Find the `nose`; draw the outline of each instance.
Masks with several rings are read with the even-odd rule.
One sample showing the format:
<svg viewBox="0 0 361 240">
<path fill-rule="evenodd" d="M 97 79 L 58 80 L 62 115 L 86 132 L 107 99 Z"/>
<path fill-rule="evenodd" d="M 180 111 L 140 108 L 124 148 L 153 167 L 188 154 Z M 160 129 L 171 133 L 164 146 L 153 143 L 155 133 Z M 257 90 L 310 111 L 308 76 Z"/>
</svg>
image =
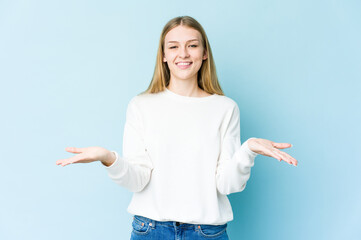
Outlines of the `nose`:
<svg viewBox="0 0 361 240">
<path fill-rule="evenodd" d="M 179 55 L 181 58 L 185 58 L 189 57 L 189 55 L 186 47 L 181 47 L 180 50 Z"/>
</svg>

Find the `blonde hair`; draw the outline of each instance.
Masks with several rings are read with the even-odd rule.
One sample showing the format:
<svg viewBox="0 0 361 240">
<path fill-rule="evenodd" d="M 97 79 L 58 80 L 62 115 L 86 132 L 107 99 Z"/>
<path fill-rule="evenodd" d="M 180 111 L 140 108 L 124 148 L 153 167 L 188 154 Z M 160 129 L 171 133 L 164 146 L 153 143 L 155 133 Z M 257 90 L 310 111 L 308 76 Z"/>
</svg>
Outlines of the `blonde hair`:
<svg viewBox="0 0 361 240">
<path fill-rule="evenodd" d="M 200 33 L 202 38 L 201 41 L 204 48 L 208 55 L 207 59 L 203 61 L 202 65 L 198 72 L 198 78 L 197 76 L 198 84 L 199 88 L 211 94 L 215 93 L 219 95 L 224 95 L 219 83 L 218 79 L 211 49 L 208 39 L 204 30 L 200 23 L 193 18 L 189 16 L 181 16 L 170 19 L 163 29 L 160 37 L 157 55 L 155 68 L 152 80 L 146 90 L 139 94 L 151 93 L 155 93 L 159 92 L 164 91 L 166 86 L 168 86 L 170 79 L 170 71 L 168 67 L 167 62 L 163 62 L 164 50 L 164 43 L 165 37 L 168 32 L 174 28 L 178 26 L 184 26 L 192 28 L 196 30 Z"/>
</svg>

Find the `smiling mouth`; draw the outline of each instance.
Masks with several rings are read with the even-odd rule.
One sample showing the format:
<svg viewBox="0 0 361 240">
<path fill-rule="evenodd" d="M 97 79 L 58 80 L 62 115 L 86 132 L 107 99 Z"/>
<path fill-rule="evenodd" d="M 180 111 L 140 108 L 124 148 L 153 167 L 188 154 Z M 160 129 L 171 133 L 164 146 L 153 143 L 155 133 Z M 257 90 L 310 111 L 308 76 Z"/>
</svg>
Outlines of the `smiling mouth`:
<svg viewBox="0 0 361 240">
<path fill-rule="evenodd" d="M 190 65 L 193 63 L 191 62 L 178 62 L 180 63 L 176 63 L 176 65 L 186 65 L 184 66 Z"/>
<path fill-rule="evenodd" d="M 176 63 L 176 64 L 178 67 L 178 68 L 182 69 L 186 69 L 190 67 L 192 64 L 192 62 L 181 63 L 180 61 L 180 63 Z"/>
</svg>

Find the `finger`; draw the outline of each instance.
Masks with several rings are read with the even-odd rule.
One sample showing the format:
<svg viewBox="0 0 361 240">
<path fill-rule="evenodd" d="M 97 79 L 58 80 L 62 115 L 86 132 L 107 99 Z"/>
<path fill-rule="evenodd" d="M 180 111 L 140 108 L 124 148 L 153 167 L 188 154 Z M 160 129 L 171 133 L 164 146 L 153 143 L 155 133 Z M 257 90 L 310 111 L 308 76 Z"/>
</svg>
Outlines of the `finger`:
<svg viewBox="0 0 361 240">
<path fill-rule="evenodd" d="M 70 164 L 70 160 L 68 159 L 64 159 L 56 161 L 57 166 L 58 165 L 65 166 L 69 164 Z"/>
<path fill-rule="evenodd" d="M 61 164 L 61 166 L 65 167 L 64 166 L 74 163 L 72 162 L 74 161 L 69 160 L 65 160 L 67 161 L 63 161 Z"/>
<path fill-rule="evenodd" d="M 294 166 L 297 166 L 298 162 L 297 160 L 288 154 L 284 152 L 282 152 L 292 163 Z"/>
<path fill-rule="evenodd" d="M 292 157 L 288 154 L 282 151 L 279 151 L 279 154 L 283 156 L 286 162 L 295 166 L 297 166 L 297 160 Z"/>
<path fill-rule="evenodd" d="M 67 162 L 69 160 L 67 159 L 61 159 L 56 161 L 56 165 L 61 165 Z"/>
<path fill-rule="evenodd" d="M 270 151 L 269 155 L 274 158 L 275 158 L 279 161 L 281 161 L 283 157 L 275 151 Z"/>
<path fill-rule="evenodd" d="M 60 165 L 62 162 L 63 161 L 65 160 L 63 159 L 58 160 L 56 161 L 56 165 Z"/>
<path fill-rule="evenodd" d="M 72 147 L 69 147 L 65 148 L 66 151 L 74 153 L 82 153 L 83 152 L 81 148 Z"/>
<path fill-rule="evenodd" d="M 288 143 L 273 143 L 273 146 L 280 149 L 288 148 L 294 146 L 292 144 Z"/>
<path fill-rule="evenodd" d="M 278 159 L 280 161 L 282 160 L 290 164 L 291 164 L 291 162 L 283 153 L 283 152 L 276 149 L 275 149 L 272 151 L 273 155 L 278 156 L 274 158 Z"/>
<path fill-rule="evenodd" d="M 292 164 L 296 166 L 298 162 L 297 160 L 285 152 L 280 151 L 282 152 L 281 153 L 287 157 L 292 163 Z"/>
<path fill-rule="evenodd" d="M 79 162 L 81 160 L 83 160 L 83 156 L 79 155 L 78 155 L 71 157 L 72 158 L 58 160 L 57 162 L 57 166 L 58 165 L 66 166 L 66 165 Z"/>
</svg>

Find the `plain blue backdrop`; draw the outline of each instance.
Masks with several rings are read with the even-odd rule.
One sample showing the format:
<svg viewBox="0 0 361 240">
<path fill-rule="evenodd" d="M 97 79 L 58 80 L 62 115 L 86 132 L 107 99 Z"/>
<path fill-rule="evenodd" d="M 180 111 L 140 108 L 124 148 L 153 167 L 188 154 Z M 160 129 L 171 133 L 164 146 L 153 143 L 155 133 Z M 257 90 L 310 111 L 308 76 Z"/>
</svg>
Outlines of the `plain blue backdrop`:
<svg viewBox="0 0 361 240">
<path fill-rule="evenodd" d="M 61 167 L 55 164 L 56 160 L 75 155 L 65 151 L 66 147 L 100 146 L 122 153 L 122 137 L 127 104 L 131 98 L 147 88 L 153 74 L 158 43 L 162 28 L 170 18 L 189 14 L 202 24 L 208 36 L 214 56 L 220 83 L 226 95 L 237 102 L 241 111 L 241 142 L 253 137 L 292 143 L 294 147 L 284 150 L 299 161 L 297 168 L 269 157 L 257 156 L 246 190 L 229 195 L 235 218 L 229 223 L 228 232 L 231 240 L 248 240 L 361 239 L 360 135 L 361 45 L 361 1 L 268 0 L 250 1 L 86 1 L 72 0 L 52 1 L 0 0 L 1 155 L 0 180 L 0 239 L 69 240 L 130 239 L 132 217 L 126 210 L 132 196 L 131 192 L 113 183 L 100 163 L 78 164 Z"/>
</svg>

